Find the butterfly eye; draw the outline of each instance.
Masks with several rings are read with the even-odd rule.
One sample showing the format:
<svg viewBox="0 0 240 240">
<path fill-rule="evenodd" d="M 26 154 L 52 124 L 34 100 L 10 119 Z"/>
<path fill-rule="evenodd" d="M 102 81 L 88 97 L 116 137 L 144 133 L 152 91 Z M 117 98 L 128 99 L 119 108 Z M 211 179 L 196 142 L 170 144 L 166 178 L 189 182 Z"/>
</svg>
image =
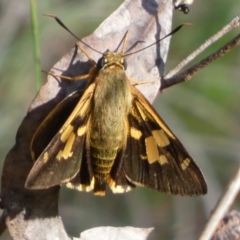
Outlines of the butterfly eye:
<svg viewBox="0 0 240 240">
<path fill-rule="evenodd" d="M 105 63 L 104 59 L 102 56 L 98 61 L 97 63 L 97 67 L 98 69 L 102 69 L 104 67 Z"/>
</svg>

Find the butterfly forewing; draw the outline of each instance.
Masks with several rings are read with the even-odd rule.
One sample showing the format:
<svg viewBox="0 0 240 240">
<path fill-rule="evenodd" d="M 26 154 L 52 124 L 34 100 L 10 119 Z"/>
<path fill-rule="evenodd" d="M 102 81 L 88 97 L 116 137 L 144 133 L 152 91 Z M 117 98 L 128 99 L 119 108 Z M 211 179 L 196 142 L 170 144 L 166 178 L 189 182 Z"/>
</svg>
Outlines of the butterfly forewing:
<svg viewBox="0 0 240 240">
<path fill-rule="evenodd" d="M 127 144 L 126 151 L 124 158 L 124 170 L 129 181 L 136 185 L 145 186 L 164 192 L 182 195 L 196 195 L 205 194 L 207 190 L 207 186 L 201 172 L 198 167 L 177 138 L 168 127 L 138 90 L 132 87 L 131 88 L 134 99 L 130 114 L 129 115 L 129 136 Z"/>
<path fill-rule="evenodd" d="M 56 134 L 39 156 L 38 155 L 41 139 L 39 135 L 48 134 L 49 120 L 56 114 L 51 113 L 40 126 L 33 138 L 31 146 L 32 155 L 38 157 L 36 163 L 30 172 L 26 181 L 26 187 L 36 189 L 48 188 L 57 185 L 63 184 L 70 181 L 79 171 L 83 156 L 83 151 L 86 147 L 86 133 L 90 115 L 92 93 L 93 95 L 94 84 L 91 84 L 87 89 L 81 99 L 76 106 L 61 128 Z M 57 109 L 64 105 L 67 99 L 65 99 L 53 110 L 58 113 Z M 44 126 L 48 126 L 45 130 Z M 72 98 L 72 95 L 68 96 Z"/>
</svg>

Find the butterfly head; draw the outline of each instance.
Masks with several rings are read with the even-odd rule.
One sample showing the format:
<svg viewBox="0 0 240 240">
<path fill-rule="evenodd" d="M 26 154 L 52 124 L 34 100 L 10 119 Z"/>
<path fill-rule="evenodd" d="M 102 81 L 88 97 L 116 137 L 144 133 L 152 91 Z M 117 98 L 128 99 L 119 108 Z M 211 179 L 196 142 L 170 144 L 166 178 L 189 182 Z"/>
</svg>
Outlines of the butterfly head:
<svg viewBox="0 0 240 240">
<path fill-rule="evenodd" d="M 119 53 L 115 52 L 110 52 L 112 51 L 107 50 L 100 59 L 99 59 L 97 63 L 97 67 L 102 70 L 102 69 L 111 68 L 121 68 L 125 71 L 127 67 L 126 61 L 123 56 Z"/>
</svg>

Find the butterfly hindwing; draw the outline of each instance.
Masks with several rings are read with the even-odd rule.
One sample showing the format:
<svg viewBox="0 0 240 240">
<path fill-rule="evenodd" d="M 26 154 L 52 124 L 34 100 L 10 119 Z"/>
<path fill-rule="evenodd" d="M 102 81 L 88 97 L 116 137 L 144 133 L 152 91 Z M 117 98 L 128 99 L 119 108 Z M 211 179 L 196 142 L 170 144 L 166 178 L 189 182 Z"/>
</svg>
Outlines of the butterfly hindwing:
<svg viewBox="0 0 240 240">
<path fill-rule="evenodd" d="M 108 181 L 109 186 L 113 193 L 122 193 L 130 191 L 132 188 L 136 187 L 136 185 L 130 182 L 126 177 L 126 175 L 124 171 L 124 163 L 123 161 L 125 153 L 126 155 L 125 147 L 123 147 L 118 153 L 110 173 L 109 183 Z"/>
<path fill-rule="evenodd" d="M 60 185 L 70 181 L 72 179 L 78 174 L 82 162 L 83 152 L 86 147 L 86 132 L 89 121 L 92 101 L 91 100 L 95 86 L 95 84 L 91 84 L 87 89 L 78 103 L 70 115 L 61 128 L 52 139 L 45 149 L 42 152 L 38 158 L 30 172 L 26 181 L 26 187 L 36 189 L 48 188 L 56 185 Z M 31 150 L 34 153 L 42 151 L 35 148 L 41 145 L 37 143 L 38 137 L 38 129 L 32 141 Z M 48 125 L 43 122 L 39 128 L 42 136 L 43 125 Z M 49 120 L 49 117 L 45 118 Z"/>
<path fill-rule="evenodd" d="M 76 189 L 76 190 L 89 192 L 89 191 L 93 190 L 94 186 L 94 180 L 91 162 L 89 148 L 85 143 L 85 147 L 83 148 L 82 159 L 80 169 L 76 175 L 68 182 L 66 182 L 65 186 L 69 188 Z"/>
<path fill-rule="evenodd" d="M 179 141 L 152 107 L 137 89 L 131 87 L 133 98 L 133 102 L 129 117 L 129 135 L 123 162 L 124 160 L 124 169 L 127 179 L 134 184 L 151 188 L 164 192 L 180 195 L 198 195 L 206 193 L 207 187 L 201 172 L 194 161 Z"/>
</svg>

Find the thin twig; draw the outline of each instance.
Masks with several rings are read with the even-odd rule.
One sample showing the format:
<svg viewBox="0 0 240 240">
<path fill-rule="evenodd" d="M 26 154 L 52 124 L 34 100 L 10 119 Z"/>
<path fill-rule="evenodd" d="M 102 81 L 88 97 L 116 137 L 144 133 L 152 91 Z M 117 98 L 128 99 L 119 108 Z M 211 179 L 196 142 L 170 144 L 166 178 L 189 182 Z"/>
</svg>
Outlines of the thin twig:
<svg viewBox="0 0 240 240">
<path fill-rule="evenodd" d="M 213 235 L 219 223 L 227 212 L 230 207 L 234 201 L 235 198 L 239 192 L 240 188 L 240 166 L 236 175 L 230 183 L 225 193 L 220 199 L 213 212 L 204 229 L 200 237 L 199 236 L 199 240 L 210 240 Z"/>
<path fill-rule="evenodd" d="M 240 44 L 240 34 L 233 39 L 221 48 L 207 57 L 202 60 L 191 67 L 185 71 L 175 75 L 175 76 L 168 78 L 164 78 L 164 80 L 161 86 L 161 90 L 162 90 L 178 83 L 190 80 L 198 71 L 205 67 L 212 62 L 217 59 L 223 56 L 228 52 L 234 47 Z"/>
<path fill-rule="evenodd" d="M 236 17 L 231 20 L 231 22 L 224 27 L 218 32 L 207 40 L 196 50 L 181 62 L 172 70 L 166 75 L 166 78 L 170 78 L 179 72 L 185 66 L 191 61 L 194 59 L 208 47 L 211 45 L 223 36 L 228 32 L 237 27 L 240 25 L 240 15 L 237 15 Z"/>
</svg>

